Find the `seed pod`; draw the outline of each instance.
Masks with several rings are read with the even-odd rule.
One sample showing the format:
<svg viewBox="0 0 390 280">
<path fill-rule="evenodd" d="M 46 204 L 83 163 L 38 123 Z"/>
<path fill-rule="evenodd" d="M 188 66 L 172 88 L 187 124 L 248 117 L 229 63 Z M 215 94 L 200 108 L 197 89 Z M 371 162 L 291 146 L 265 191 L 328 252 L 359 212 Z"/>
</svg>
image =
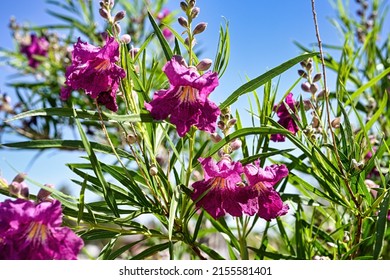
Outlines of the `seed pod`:
<svg viewBox="0 0 390 280">
<path fill-rule="evenodd" d="M 202 22 L 198 24 L 197 25 L 194 29 L 193 32 L 194 35 L 199 34 L 205 31 L 206 27 L 207 27 L 207 23 L 203 22 Z"/>
</svg>

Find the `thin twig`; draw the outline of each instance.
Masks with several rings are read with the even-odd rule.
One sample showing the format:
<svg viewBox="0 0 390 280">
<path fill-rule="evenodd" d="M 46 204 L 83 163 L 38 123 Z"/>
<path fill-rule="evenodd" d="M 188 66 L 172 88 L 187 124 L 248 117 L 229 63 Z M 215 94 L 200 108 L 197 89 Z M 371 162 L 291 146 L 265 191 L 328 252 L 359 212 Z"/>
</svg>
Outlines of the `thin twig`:
<svg viewBox="0 0 390 280">
<path fill-rule="evenodd" d="M 325 97 L 325 103 L 328 126 L 331 136 L 333 144 L 333 147 L 339 169 L 342 174 L 342 178 L 346 186 L 357 209 L 360 210 L 360 204 L 355 196 L 351 187 L 348 180 L 347 175 L 343 167 L 339 153 L 337 148 L 337 144 L 334 132 L 332 128 L 331 119 L 330 106 L 329 95 L 329 91 L 327 86 L 326 69 L 325 61 L 322 46 L 322 42 L 320 37 L 318 24 L 316 11 L 315 6 L 315 0 L 311 0 L 313 18 L 318 45 L 322 67 Z M 358 224 L 355 237 L 355 245 L 359 243 L 361 238 L 361 230 L 362 218 L 359 211 L 357 216 Z M 354 257 L 358 251 L 356 250 L 353 256 Z"/>
</svg>

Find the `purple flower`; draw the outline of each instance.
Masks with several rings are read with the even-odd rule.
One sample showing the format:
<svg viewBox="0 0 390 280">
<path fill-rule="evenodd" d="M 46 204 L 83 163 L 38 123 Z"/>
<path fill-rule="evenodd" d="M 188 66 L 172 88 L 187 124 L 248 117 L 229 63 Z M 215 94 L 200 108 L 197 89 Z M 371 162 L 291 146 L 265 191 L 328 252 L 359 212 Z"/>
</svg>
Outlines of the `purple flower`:
<svg viewBox="0 0 390 280">
<path fill-rule="evenodd" d="M 173 56 L 171 60 L 166 63 L 163 69 L 169 80 L 170 85 L 169 89 L 160 90 L 155 93 L 153 99 L 150 103 L 145 103 L 145 107 L 150 112 L 154 119 L 163 120 L 170 116 L 170 122 L 176 125 L 177 132 L 181 138 L 190 130 L 191 126 L 196 126 L 200 129 L 211 133 L 215 131 L 217 119 L 220 111 L 216 104 L 208 100 L 208 95 L 219 85 L 217 73 L 208 71 L 202 75 L 199 74 L 195 67 L 188 67 L 182 57 L 178 56 Z"/>
<path fill-rule="evenodd" d="M 105 45 L 100 48 L 81 41 L 80 37 L 75 45 L 72 54 L 72 65 L 66 69 L 66 86 L 61 89 L 61 99 L 64 100 L 68 99 L 72 90 L 82 90 L 93 99 L 97 99 L 98 103 L 102 104 L 112 111 L 116 112 L 118 108 L 116 101 L 116 93 L 119 86 L 120 80 L 126 76 L 125 71 L 115 63 L 119 60 L 119 44 L 113 37 L 109 37 Z"/>
<path fill-rule="evenodd" d="M 21 47 L 20 52 L 24 54 L 25 54 L 28 59 L 28 65 L 33 68 L 37 68 L 39 66 L 40 62 L 41 61 L 37 60 L 35 56 L 46 56 L 49 48 L 49 43 L 45 37 L 38 37 L 34 34 L 30 34 L 30 43 L 28 44 L 21 44 Z"/>
<path fill-rule="evenodd" d="M 298 130 L 298 127 L 294 120 L 291 116 L 285 104 L 286 103 L 294 113 L 296 112 L 295 103 L 292 93 L 289 93 L 286 98 L 284 103 L 277 105 L 274 106 L 274 111 L 276 111 L 279 118 L 279 119 L 278 123 L 291 132 L 295 135 Z M 285 136 L 281 134 L 275 134 L 271 135 L 271 140 L 277 142 L 284 142 L 285 140 Z"/>
<path fill-rule="evenodd" d="M 64 260 L 77 259 L 77 255 L 83 246 L 83 240 L 67 227 L 61 227 L 62 219 L 62 212 L 60 202 L 56 200 L 49 202 L 35 203 L 31 201 L 20 199 L 13 201 L 8 199 L 0 203 L 0 259 L 17 260 Z"/>
<path fill-rule="evenodd" d="M 242 216 L 244 204 L 247 202 L 247 193 L 243 187 L 236 185 L 242 182 L 241 177 L 243 170 L 240 162 L 233 162 L 229 159 L 223 157 L 217 164 L 212 158 L 200 159 L 200 161 L 204 170 L 204 179 L 196 182 L 192 184 L 194 191 L 191 196 L 191 199 L 196 202 L 196 206 L 204 208 L 215 220 L 223 216 L 227 213 L 237 217 Z"/>
<path fill-rule="evenodd" d="M 260 167 L 258 160 L 253 164 L 248 164 L 244 166 L 244 172 L 248 180 L 250 190 L 249 193 L 250 198 L 247 203 L 244 209 L 244 213 L 251 215 L 257 214 L 260 217 L 268 221 L 279 216 L 285 215 L 289 209 L 288 205 L 284 204 L 279 195 L 274 189 L 274 185 L 283 178 L 287 176 L 289 172 L 285 165 L 273 165 L 265 167 L 264 169 Z"/>
</svg>

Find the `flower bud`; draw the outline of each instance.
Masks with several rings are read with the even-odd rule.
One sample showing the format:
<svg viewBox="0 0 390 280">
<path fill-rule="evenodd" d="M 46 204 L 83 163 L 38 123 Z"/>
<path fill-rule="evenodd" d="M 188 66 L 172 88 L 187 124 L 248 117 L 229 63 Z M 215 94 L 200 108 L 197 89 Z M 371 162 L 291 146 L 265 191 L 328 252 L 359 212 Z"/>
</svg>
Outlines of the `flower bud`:
<svg viewBox="0 0 390 280">
<path fill-rule="evenodd" d="M 113 25 L 112 29 L 113 33 L 120 34 L 121 32 L 121 28 L 120 26 L 116 21 Z"/>
<path fill-rule="evenodd" d="M 304 70 L 300 69 L 298 71 L 298 75 L 301 77 L 306 79 L 308 77 L 306 72 Z"/>
<path fill-rule="evenodd" d="M 105 19 L 107 20 L 109 19 L 109 15 L 108 11 L 104 8 L 100 8 L 99 11 L 100 16 Z"/>
<path fill-rule="evenodd" d="M 301 89 L 306 92 L 310 92 L 310 83 L 306 82 L 305 82 L 301 84 Z"/>
<path fill-rule="evenodd" d="M 181 16 L 181 17 L 178 18 L 178 22 L 182 27 L 187 28 L 188 26 L 188 22 L 185 18 Z"/>
<path fill-rule="evenodd" d="M 16 175 L 12 181 L 13 182 L 22 183 L 24 181 L 27 174 L 25 173 L 20 173 Z"/>
<path fill-rule="evenodd" d="M 130 56 L 134 59 L 135 57 L 138 53 L 140 49 L 138 48 L 136 48 L 132 47 L 129 51 Z"/>
<path fill-rule="evenodd" d="M 131 133 L 126 136 L 126 141 L 127 139 L 128 144 L 131 144 L 129 145 L 136 143 L 137 141 L 137 136 Z"/>
<path fill-rule="evenodd" d="M 123 42 L 125 44 L 129 44 L 131 41 L 131 36 L 128 34 L 123 34 L 120 39 L 122 43 Z"/>
<path fill-rule="evenodd" d="M 322 76 L 322 74 L 320 73 L 319 73 L 315 74 L 315 76 L 313 78 L 313 82 L 317 82 L 317 81 L 321 80 Z"/>
<path fill-rule="evenodd" d="M 186 12 L 187 12 L 188 6 L 186 2 L 182 1 L 181 3 L 180 1 L 180 6 L 183 11 Z"/>
<path fill-rule="evenodd" d="M 217 143 L 221 141 L 222 139 L 222 138 L 219 134 L 215 133 L 211 133 L 213 134 L 210 134 L 210 137 L 213 143 Z"/>
<path fill-rule="evenodd" d="M 46 201 L 50 201 L 52 200 L 48 197 L 51 195 L 51 191 L 49 191 L 45 189 L 41 188 L 38 193 L 37 196 L 37 200 L 40 202 Z M 45 184 L 46 187 L 50 188 L 54 188 L 54 185 L 49 184 Z"/>
<path fill-rule="evenodd" d="M 188 47 L 190 45 L 188 36 L 185 40 L 185 43 Z M 192 43 L 192 47 L 196 44 L 196 40 L 193 36 Z"/>
<path fill-rule="evenodd" d="M 235 139 L 229 144 L 231 149 L 233 150 L 231 151 L 234 151 L 240 149 L 242 145 L 242 141 L 239 139 L 237 138 Z"/>
<path fill-rule="evenodd" d="M 123 11 L 119 11 L 114 17 L 114 22 L 117 22 L 123 19 L 126 15 L 125 11 L 121 10 Z"/>
<path fill-rule="evenodd" d="M 152 176 L 156 176 L 158 174 L 158 170 L 156 166 L 153 164 L 152 164 L 149 170 L 149 174 Z"/>
<path fill-rule="evenodd" d="M 212 61 L 211 59 L 205 58 L 200 61 L 196 67 L 199 71 L 204 71 L 208 70 L 211 66 L 212 65 Z"/>
<path fill-rule="evenodd" d="M 217 125 L 219 129 L 224 130 L 226 127 L 225 122 L 223 121 L 218 121 Z"/>
<path fill-rule="evenodd" d="M 339 128 L 340 126 L 340 118 L 339 117 L 335 118 L 333 121 L 332 119 L 331 126 L 334 128 Z"/>
<path fill-rule="evenodd" d="M 207 27 L 207 23 L 203 22 L 202 22 L 198 24 L 197 25 L 194 29 L 193 32 L 194 35 L 199 34 L 205 31 L 206 27 Z"/>
<path fill-rule="evenodd" d="M 200 8 L 198 7 L 194 7 L 191 11 L 191 18 L 194 19 L 197 17 L 200 11 Z"/>
<path fill-rule="evenodd" d="M 306 100 L 308 99 L 304 100 L 303 99 L 303 104 L 305 111 L 307 111 L 314 108 L 312 103 L 311 100 Z"/>
<path fill-rule="evenodd" d="M 191 0 L 189 3 L 190 8 L 194 8 L 196 4 L 196 1 L 195 0 Z"/>
<path fill-rule="evenodd" d="M 238 119 L 233 118 L 229 120 L 227 125 L 229 128 L 234 126 L 236 124 L 237 120 Z"/>
<path fill-rule="evenodd" d="M 319 87 L 315 84 L 311 84 L 310 87 L 310 91 L 313 95 L 314 94 L 317 92 L 318 88 Z"/>
</svg>

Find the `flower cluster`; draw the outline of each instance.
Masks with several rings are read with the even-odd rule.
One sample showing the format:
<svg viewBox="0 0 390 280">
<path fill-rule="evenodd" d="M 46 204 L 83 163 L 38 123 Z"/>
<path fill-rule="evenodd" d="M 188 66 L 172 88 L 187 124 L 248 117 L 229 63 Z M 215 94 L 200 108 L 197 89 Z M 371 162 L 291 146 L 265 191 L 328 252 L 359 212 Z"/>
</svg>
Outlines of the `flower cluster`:
<svg viewBox="0 0 390 280">
<path fill-rule="evenodd" d="M 296 111 L 295 105 L 295 101 L 292 93 L 289 93 L 283 103 L 274 105 L 274 112 L 275 110 L 279 119 L 278 123 L 291 132 L 295 135 L 298 130 L 298 127 L 286 106 L 287 105 L 294 114 Z M 275 134 L 271 135 L 271 140 L 277 142 L 284 142 L 285 140 L 285 136 L 281 134 Z"/>
<path fill-rule="evenodd" d="M 37 68 L 39 66 L 40 62 L 37 58 L 39 56 L 46 56 L 48 52 L 49 47 L 49 43 L 45 37 L 39 37 L 35 34 L 31 34 L 29 42 L 28 42 L 21 44 L 20 49 L 21 54 L 25 54 L 28 60 L 28 65 L 33 68 Z"/>
<path fill-rule="evenodd" d="M 239 217 L 245 214 L 252 216 L 256 214 L 260 217 L 268 221 L 272 219 L 286 214 L 289 208 L 288 205 L 284 204 L 279 195 L 274 188 L 275 184 L 288 175 L 288 168 L 284 165 L 274 165 L 268 166 L 263 169 L 260 165 L 259 161 L 242 166 L 241 162 L 235 162 L 225 155 L 217 164 L 212 158 L 201 159 L 200 161 L 204 170 L 204 179 L 191 184 L 194 190 L 191 196 L 197 207 L 205 209 L 215 220 L 227 214 L 229 214 L 235 217 Z M 247 184 L 242 181 L 242 174 L 247 178 Z"/>
<path fill-rule="evenodd" d="M 195 67 L 189 67 L 181 56 L 173 56 L 171 60 L 166 63 L 163 69 L 169 80 L 170 88 L 160 90 L 155 93 L 151 102 L 145 103 L 145 107 L 156 120 L 163 120 L 169 117 L 171 123 L 176 124 L 176 130 L 181 138 L 190 130 L 191 126 L 196 126 L 198 129 L 212 133 L 216 130 L 216 121 L 220 112 L 218 106 L 208 99 L 209 94 L 219 85 L 217 73 L 209 71 L 201 75 Z"/>
<path fill-rule="evenodd" d="M 62 211 L 60 202 L 56 200 L 49 202 L 42 202 L 37 204 L 31 201 L 23 199 L 11 200 L 8 199 L 0 203 L 0 259 L 17 260 L 67 260 L 76 259 L 79 252 L 83 246 L 83 240 L 67 227 L 62 227 Z"/>
<path fill-rule="evenodd" d="M 116 100 L 116 96 L 119 86 L 120 80 L 124 78 L 126 74 L 124 70 L 116 64 L 119 58 L 119 43 L 112 37 L 108 37 L 105 45 L 100 48 L 84 42 L 79 39 L 75 45 L 72 54 L 72 65 L 66 69 L 66 76 L 65 87 L 61 88 L 61 100 L 67 100 L 73 90 L 84 90 L 86 94 L 97 100 L 98 103 L 115 112 L 119 109 Z"/>
</svg>

